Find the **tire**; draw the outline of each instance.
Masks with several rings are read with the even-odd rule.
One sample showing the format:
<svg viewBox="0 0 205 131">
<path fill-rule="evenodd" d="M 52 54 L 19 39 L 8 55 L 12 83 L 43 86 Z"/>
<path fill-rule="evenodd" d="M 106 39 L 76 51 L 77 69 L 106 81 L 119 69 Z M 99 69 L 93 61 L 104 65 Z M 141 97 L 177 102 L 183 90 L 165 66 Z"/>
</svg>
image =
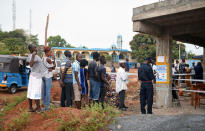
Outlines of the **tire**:
<svg viewBox="0 0 205 131">
<path fill-rule="evenodd" d="M 9 91 L 11 94 L 15 94 L 17 90 L 17 85 L 14 84 L 10 86 Z"/>
</svg>

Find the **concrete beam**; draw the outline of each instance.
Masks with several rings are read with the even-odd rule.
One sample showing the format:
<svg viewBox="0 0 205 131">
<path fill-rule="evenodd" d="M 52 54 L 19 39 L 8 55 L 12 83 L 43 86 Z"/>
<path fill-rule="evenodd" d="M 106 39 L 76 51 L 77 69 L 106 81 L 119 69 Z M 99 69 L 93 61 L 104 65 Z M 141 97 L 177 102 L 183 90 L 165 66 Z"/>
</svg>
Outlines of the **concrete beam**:
<svg viewBox="0 0 205 131">
<path fill-rule="evenodd" d="M 196 22 L 198 23 L 194 23 L 182 25 L 177 25 L 169 26 L 168 29 L 171 34 L 174 35 L 190 34 L 201 33 L 201 32 L 205 32 L 205 23 L 203 22 Z"/>
<path fill-rule="evenodd" d="M 190 35 L 181 35 L 177 36 L 173 36 L 173 39 L 179 41 L 186 43 L 188 43 L 200 46 L 205 47 L 205 39 L 203 38 L 197 37 Z"/>
<path fill-rule="evenodd" d="M 147 22 L 135 21 L 137 22 L 133 22 L 133 31 L 136 32 L 144 33 L 156 36 L 160 36 L 161 35 L 163 31 L 159 26 L 153 24 L 145 23 Z"/>
<path fill-rule="evenodd" d="M 165 1 L 152 4 L 143 6 L 142 7 L 138 7 L 133 9 L 133 16 L 132 20 L 135 21 L 137 21 L 157 17 L 174 14 L 182 12 L 184 12 L 197 9 L 204 8 L 205 8 L 205 1 L 203 0 L 165 0 Z"/>
</svg>

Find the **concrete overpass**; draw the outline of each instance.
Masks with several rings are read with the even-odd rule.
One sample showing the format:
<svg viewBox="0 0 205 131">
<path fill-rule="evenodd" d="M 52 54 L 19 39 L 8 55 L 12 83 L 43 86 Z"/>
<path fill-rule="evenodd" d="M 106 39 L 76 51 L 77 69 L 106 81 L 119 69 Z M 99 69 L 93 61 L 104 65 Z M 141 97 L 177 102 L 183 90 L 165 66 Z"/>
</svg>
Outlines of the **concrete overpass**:
<svg viewBox="0 0 205 131">
<path fill-rule="evenodd" d="M 156 103 L 158 107 L 168 107 L 172 105 L 171 84 L 171 65 L 172 61 L 171 59 L 172 51 L 171 53 L 172 47 L 172 39 L 179 41 L 189 43 L 196 45 L 201 46 L 205 48 L 205 0 L 166 0 L 160 2 L 135 8 L 133 10 L 133 31 L 136 32 L 145 33 L 154 36 L 157 44 L 157 56 L 166 56 L 166 62 L 169 63 L 169 71 L 170 69 L 168 84 L 157 84 L 157 101 Z M 205 70 L 205 50 L 203 60 L 204 72 Z"/>
</svg>

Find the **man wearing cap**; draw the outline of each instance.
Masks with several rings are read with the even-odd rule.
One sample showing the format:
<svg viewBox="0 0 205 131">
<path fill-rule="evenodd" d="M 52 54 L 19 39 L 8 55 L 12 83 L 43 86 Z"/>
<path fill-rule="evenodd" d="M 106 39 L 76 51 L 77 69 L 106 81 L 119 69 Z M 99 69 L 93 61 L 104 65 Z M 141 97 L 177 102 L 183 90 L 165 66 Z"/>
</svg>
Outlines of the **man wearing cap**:
<svg viewBox="0 0 205 131">
<path fill-rule="evenodd" d="M 117 73 L 116 80 L 116 92 L 119 93 L 120 100 L 119 109 L 123 111 L 125 111 L 127 107 L 126 107 L 124 103 L 125 97 L 125 92 L 127 89 L 128 76 L 125 70 L 126 66 L 125 65 L 125 61 L 121 60 L 122 61 L 119 61 L 120 66 Z"/>
<path fill-rule="evenodd" d="M 150 64 L 151 63 L 151 59 L 146 57 L 144 62 L 141 66 L 138 71 L 138 79 L 141 83 L 140 96 L 141 112 L 143 114 L 152 114 L 153 97 L 153 83 L 152 83 L 154 79 L 154 76 L 152 68 Z M 147 103 L 147 111 L 145 110 L 145 106 Z"/>
</svg>

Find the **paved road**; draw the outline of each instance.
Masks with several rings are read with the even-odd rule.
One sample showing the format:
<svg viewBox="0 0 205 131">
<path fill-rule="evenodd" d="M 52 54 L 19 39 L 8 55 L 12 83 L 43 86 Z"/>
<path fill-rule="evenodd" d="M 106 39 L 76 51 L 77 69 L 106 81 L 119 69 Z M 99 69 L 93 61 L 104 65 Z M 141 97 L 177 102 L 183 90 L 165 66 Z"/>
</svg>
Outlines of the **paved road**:
<svg viewBox="0 0 205 131">
<path fill-rule="evenodd" d="M 161 116 L 157 115 L 133 115 L 131 116 L 126 116 L 117 118 L 117 120 L 116 124 L 109 126 L 110 130 L 115 131 L 205 131 L 205 115 L 183 115 L 171 116 L 165 115 Z"/>
</svg>

